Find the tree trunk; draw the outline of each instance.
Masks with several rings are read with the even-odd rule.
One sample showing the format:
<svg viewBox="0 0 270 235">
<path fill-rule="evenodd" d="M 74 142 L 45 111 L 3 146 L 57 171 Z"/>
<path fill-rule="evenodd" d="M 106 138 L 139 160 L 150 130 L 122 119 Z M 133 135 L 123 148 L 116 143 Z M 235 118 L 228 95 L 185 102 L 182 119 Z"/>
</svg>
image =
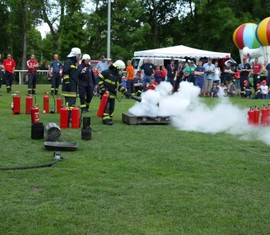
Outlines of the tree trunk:
<svg viewBox="0 0 270 235">
<path fill-rule="evenodd" d="M 26 28 L 23 33 L 23 48 L 22 63 L 22 67 L 21 65 L 22 70 L 25 70 L 26 68 L 27 52 L 27 35 Z"/>
</svg>

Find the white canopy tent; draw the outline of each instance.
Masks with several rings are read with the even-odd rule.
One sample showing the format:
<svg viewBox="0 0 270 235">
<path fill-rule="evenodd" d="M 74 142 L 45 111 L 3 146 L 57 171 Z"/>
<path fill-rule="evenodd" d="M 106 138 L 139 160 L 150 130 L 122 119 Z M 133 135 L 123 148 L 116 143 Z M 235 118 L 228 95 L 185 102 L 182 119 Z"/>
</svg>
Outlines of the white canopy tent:
<svg viewBox="0 0 270 235">
<path fill-rule="evenodd" d="M 194 58 L 197 60 L 203 57 L 218 59 L 232 56 L 229 54 L 231 53 L 216 52 L 204 50 L 202 50 L 181 45 L 177 46 L 176 46 L 161 48 L 148 50 L 138 51 L 134 52 L 134 56 L 137 57 L 161 58 L 169 58 L 167 59 L 173 58 L 175 59 L 188 57 L 190 58 Z"/>
</svg>

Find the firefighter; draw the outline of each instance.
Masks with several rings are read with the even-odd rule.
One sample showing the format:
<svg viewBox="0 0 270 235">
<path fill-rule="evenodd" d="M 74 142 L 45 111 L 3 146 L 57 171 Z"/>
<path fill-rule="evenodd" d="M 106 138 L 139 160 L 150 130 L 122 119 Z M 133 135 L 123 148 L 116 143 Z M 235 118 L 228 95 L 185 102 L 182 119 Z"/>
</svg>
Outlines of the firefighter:
<svg viewBox="0 0 270 235">
<path fill-rule="evenodd" d="M 28 72 L 28 94 L 35 94 L 36 89 L 37 75 L 37 68 L 39 67 L 39 63 L 38 62 L 35 58 L 35 56 L 33 53 L 30 58 L 27 62 Z"/>
<path fill-rule="evenodd" d="M 78 86 L 80 102 L 80 107 L 82 112 L 89 112 L 89 106 L 93 96 L 93 94 L 95 83 L 95 77 L 92 68 L 90 64 L 90 55 L 86 54 L 82 55 L 82 59 L 81 63 L 78 67 Z"/>
<path fill-rule="evenodd" d="M 54 54 L 53 59 L 49 67 L 49 76 L 51 79 L 51 94 L 54 95 L 58 95 L 58 92 L 59 86 L 61 82 L 62 73 L 63 65 L 61 61 L 59 61 L 58 56 L 58 54 Z"/>
<path fill-rule="evenodd" d="M 125 64 L 122 60 L 118 60 L 116 61 L 110 65 L 108 69 L 103 71 L 99 74 L 99 78 L 100 80 L 98 84 L 100 93 L 101 93 L 101 97 L 105 92 L 109 92 L 109 97 L 103 115 L 103 120 L 102 120 L 104 125 L 111 125 L 113 124 L 112 117 L 113 119 L 113 114 L 115 107 L 115 99 L 117 95 L 117 91 L 119 91 L 126 95 L 128 93 L 127 92 L 126 88 L 122 86 L 121 80 L 121 71 L 125 69 Z"/>
<path fill-rule="evenodd" d="M 65 100 L 66 107 L 70 110 L 74 107 L 76 103 L 77 89 L 78 75 L 77 64 L 81 57 L 81 52 L 80 48 L 75 47 L 73 48 L 72 48 L 68 56 L 63 68 L 63 75 L 62 94 L 60 95 L 64 96 Z"/>
<path fill-rule="evenodd" d="M 12 57 L 11 54 L 8 54 L 6 59 L 3 62 L 5 76 L 6 82 L 6 87 L 7 93 L 10 93 L 11 91 L 13 81 L 14 77 L 15 67 L 16 67 L 16 63 Z"/>
</svg>

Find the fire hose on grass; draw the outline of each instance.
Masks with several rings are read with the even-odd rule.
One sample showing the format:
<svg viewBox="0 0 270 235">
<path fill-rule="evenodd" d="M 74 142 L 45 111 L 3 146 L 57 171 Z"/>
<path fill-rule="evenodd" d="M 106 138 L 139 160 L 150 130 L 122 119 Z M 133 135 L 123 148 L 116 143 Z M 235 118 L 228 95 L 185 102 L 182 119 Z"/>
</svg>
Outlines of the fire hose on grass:
<svg viewBox="0 0 270 235">
<path fill-rule="evenodd" d="M 39 168 L 50 167 L 57 163 L 63 159 L 63 157 L 61 157 L 61 153 L 59 152 L 54 152 L 54 160 L 51 162 L 46 163 L 42 164 L 28 166 L 24 166 L 8 167 L 0 167 L 1 172 L 2 171 L 11 170 L 21 170 L 34 169 Z"/>
</svg>

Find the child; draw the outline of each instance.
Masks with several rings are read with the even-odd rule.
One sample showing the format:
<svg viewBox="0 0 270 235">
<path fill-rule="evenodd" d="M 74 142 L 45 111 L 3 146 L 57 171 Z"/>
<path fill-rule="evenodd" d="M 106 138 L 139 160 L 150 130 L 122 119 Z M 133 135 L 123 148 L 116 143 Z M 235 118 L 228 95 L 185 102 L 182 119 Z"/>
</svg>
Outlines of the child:
<svg viewBox="0 0 270 235">
<path fill-rule="evenodd" d="M 262 99 L 262 93 L 261 84 L 259 83 L 257 83 L 256 87 L 258 88 L 256 89 L 255 94 L 252 98 L 253 99 Z"/>
<path fill-rule="evenodd" d="M 211 90 L 211 97 L 218 98 L 218 95 L 219 89 L 216 83 L 214 83 Z"/>
<path fill-rule="evenodd" d="M 263 80 L 262 83 L 261 87 L 262 99 L 267 99 L 268 95 L 268 87 L 266 83 L 266 80 Z"/>
<path fill-rule="evenodd" d="M 223 97 L 227 96 L 227 87 L 223 84 L 225 83 L 220 83 L 222 84 L 218 86 L 219 90 L 218 88 L 218 97 Z"/>
<path fill-rule="evenodd" d="M 237 89 L 235 85 L 233 80 L 231 80 L 228 85 L 228 88 L 227 93 L 229 96 L 233 96 L 237 95 Z"/>
<path fill-rule="evenodd" d="M 143 88 L 143 82 L 141 78 L 139 71 L 138 73 L 136 73 L 134 80 L 134 87 L 136 91 L 136 96 L 141 96 L 141 95 Z"/>
<path fill-rule="evenodd" d="M 151 80 L 151 84 L 148 85 L 146 89 L 147 90 L 155 90 L 155 88 L 156 88 L 158 84 L 155 80 L 156 79 L 152 77 Z"/>
<path fill-rule="evenodd" d="M 244 89 L 243 93 L 243 97 L 248 98 L 250 98 L 251 94 L 252 94 L 250 86 L 248 80 L 244 80 L 244 84 L 243 91 Z"/>
</svg>

